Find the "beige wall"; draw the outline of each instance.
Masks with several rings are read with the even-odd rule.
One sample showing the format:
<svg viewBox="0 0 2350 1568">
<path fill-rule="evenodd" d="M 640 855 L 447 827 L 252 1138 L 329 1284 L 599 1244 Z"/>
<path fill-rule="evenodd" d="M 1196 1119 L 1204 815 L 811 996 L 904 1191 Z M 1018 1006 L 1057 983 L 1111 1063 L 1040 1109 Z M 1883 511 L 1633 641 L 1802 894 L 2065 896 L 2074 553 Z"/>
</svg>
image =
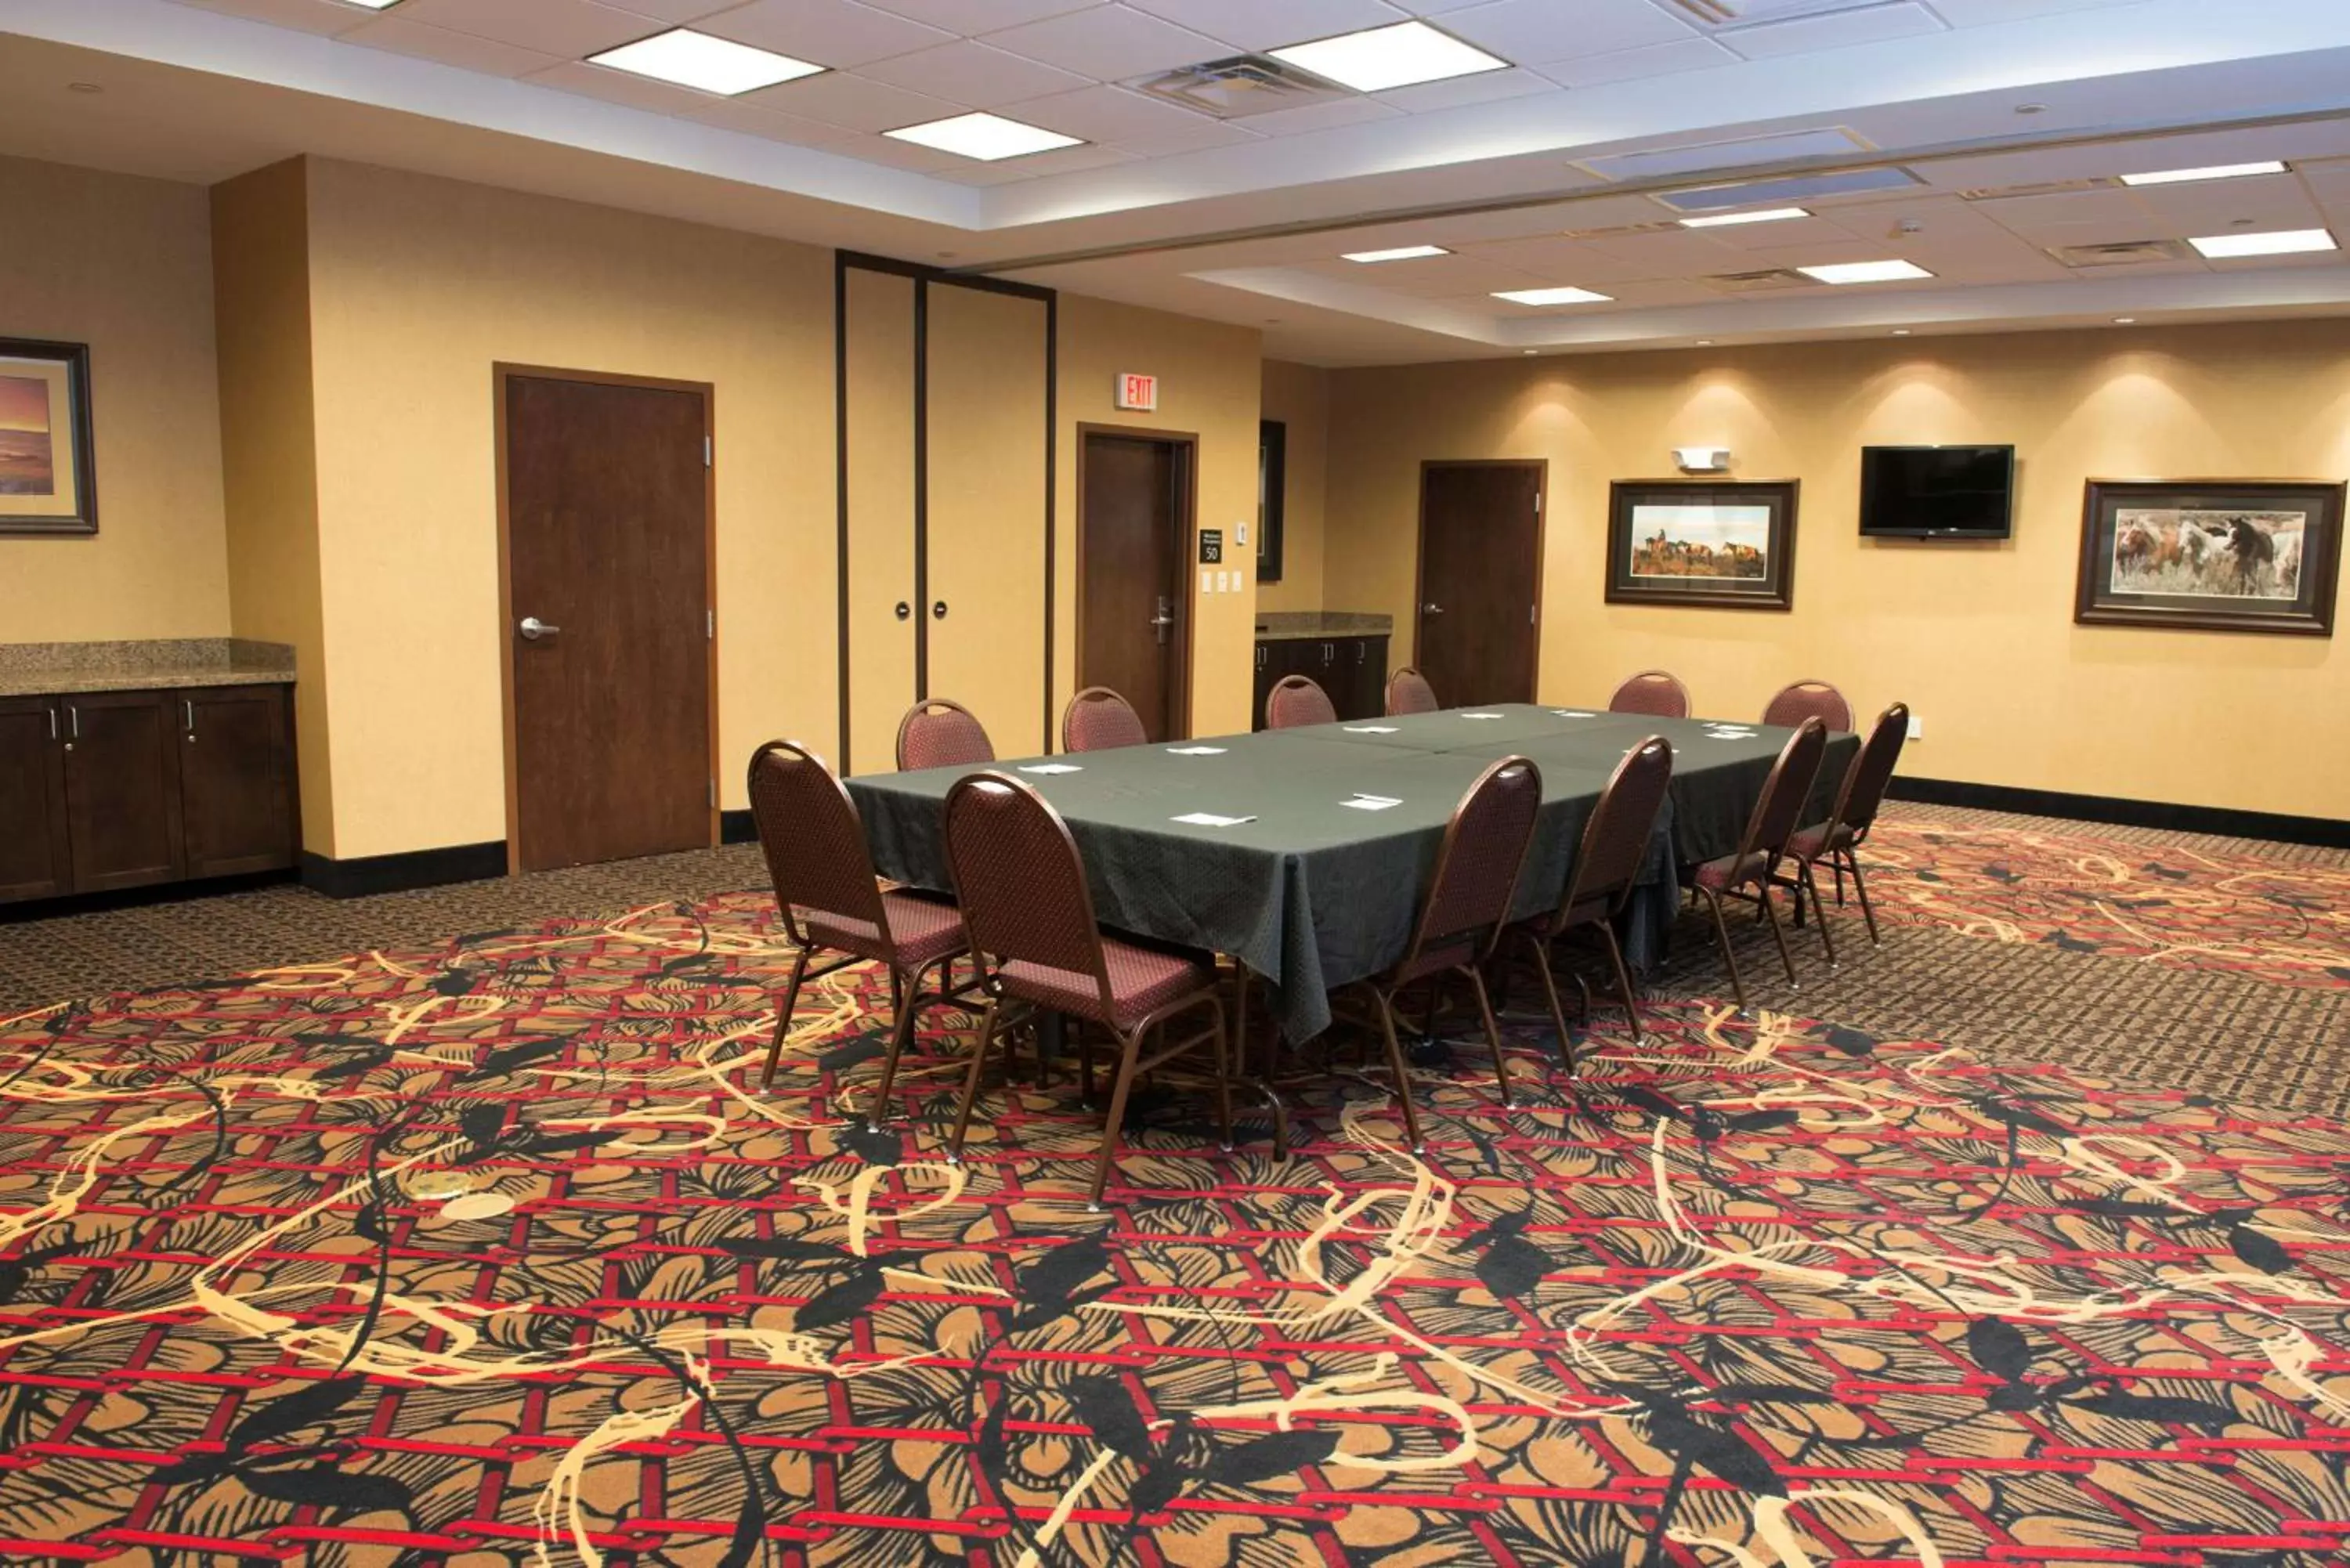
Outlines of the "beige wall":
<svg viewBox="0 0 2350 1568">
<path fill-rule="evenodd" d="M 0 211 L 11 215 L 0 250 L 0 336 L 89 344 L 99 528 L 96 537 L 0 537 L 0 642 L 224 636 L 229 628 L 206 192 L 197 187 L 0 157 Z"/>
<path fill-rule="evenodd" d="M 2350 323 L 2304 322 L 1548 358 L 1335 373 L 1331 416 L 1327 603 L 1398 616 L 1395 662 L 1409 659 L 1418 466 L 1424 458 L 1542 457 L 1550 462 L 1541 692 L 1546 701 L 1600 701 L 1625 673 L 1655 665 L 1680 673 L 1705 715 L 1751 716 L 1783 682 L 1807 675 L 1835 680 L 1864 711 L 1906 699 L 1926 726 L 1903 771 L 1919 776 L 2323 816 L 2350 817 L 2350 628 L 2335 639 L 2077 627 L 2071 620 L 2084 482 L 2087 477 L 2340 477 L 2350 472 Z M 1803 482 L 1792 614 L 1605 605 L 1602 576 L 1608 481 L 1669 472 L 1669 447 L 1689 443 L 1731 447 L 1738 478 Z M 1864 444 L 1981 441 L 2017 445 L 2020 491 L 2014 539 L 1999 545 L 1863 541 L 1856 536 L 1857 449 Z"/>
<path fill-rule="evenodd" d="M 1077 511 L 1075 455 L 1080 424 L 1122 425 L 1199 436 L 1198 526 L 1223 529 L 1231 563 L 1236 526 L 1255 517 L 1260 378 L 1260 336 L 1254 331 L 1066 294 L 1060 300 L 1055 585 L 1055 711 L 1075 692 Z M 1190 568 L 1193 614 L 1191 727 L 1195 736 L 1244 731 L 1250 724 L 1256 596 L 1253 569 L 1240 569 L 1238 591 L 1200 596 L 1197 564 Z M 1150 414 L 1127 413 L 1114 408 L 1116 378 L 1125 372 L 1155 373 L 1160 379 L 1159 408 Z"/>
<path fill-rule="evenodd" d="M 1274 611 L 1347 609 L 1354 607 L 1326 602 L 1324 578 L 1326 490 L 1330 372 L 1315 367 L 1268 359 L 1263 365 L 1263 419 L 1284 421 L 1286 447 L 1284 571 L 1281 581 L 1259 587 L 1257 608 Z"/>
</svg>

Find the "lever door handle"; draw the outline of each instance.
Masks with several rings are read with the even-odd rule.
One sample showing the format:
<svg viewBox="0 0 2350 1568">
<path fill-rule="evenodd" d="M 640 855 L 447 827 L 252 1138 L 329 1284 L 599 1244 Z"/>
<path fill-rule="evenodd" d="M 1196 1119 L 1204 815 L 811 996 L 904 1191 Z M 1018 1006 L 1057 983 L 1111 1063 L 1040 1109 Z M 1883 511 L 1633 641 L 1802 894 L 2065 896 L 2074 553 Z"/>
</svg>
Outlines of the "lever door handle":
<svg viewBox="0 0 2350 1568">
<path fill-rule="evenodd" d="M 525 639 L 536 641 L 545 638 L 559 635 L 561 628 L 543 622 L 535 616 L 526 616 L 519 622 L 518 632 Z"/>
<path fill-rule="evenodd" d="M 1422 607 L 1423 615 L 1433 616 L 1443 614 L 1443 610 L 1440 605 L 1433 603 L 1425 603 Z"/>
</svg>

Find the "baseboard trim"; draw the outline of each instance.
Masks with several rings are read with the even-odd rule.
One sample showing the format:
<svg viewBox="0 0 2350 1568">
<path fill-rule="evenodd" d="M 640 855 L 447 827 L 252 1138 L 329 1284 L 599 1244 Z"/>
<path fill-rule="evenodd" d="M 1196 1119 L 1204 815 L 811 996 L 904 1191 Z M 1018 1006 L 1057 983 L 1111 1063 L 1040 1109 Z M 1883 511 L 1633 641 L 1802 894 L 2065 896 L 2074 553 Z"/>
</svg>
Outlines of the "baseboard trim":
<svg viewBox="0 0 2350 1568">
<path fill-rule="evenodd" d="M 0 925 L 175 902 L 253 890 L 293 881 L 296 874 L 291 867 L 224 877 L 158 883 L 132 888 L 65 895 L 43 899 L 29 899 L 0 904 Z"/>
<path fill-rule="evenodd" d="M 734 845 L 755 842 L 757 837 L 755 824 L 751 809 L 724 809 L 721 814 L 721 844 Z"/>
<path fill-rule="evenodd" d="M 504 877 L 508 870 L 508 846 L 504 840 L 338 860 L 307 851 L 302 857 L 299 875 L 303 885 L 329 898 L 347 898 Z"/>
<path fill-rule="evenodd" d="M 2229 808 L 2138 800 L 1955 781 L 1897 776 L 1888 786 L 1889 799 L 2000 811 L 2078 821 L 2350 849 L 2350 821 Z"/>
</svg>

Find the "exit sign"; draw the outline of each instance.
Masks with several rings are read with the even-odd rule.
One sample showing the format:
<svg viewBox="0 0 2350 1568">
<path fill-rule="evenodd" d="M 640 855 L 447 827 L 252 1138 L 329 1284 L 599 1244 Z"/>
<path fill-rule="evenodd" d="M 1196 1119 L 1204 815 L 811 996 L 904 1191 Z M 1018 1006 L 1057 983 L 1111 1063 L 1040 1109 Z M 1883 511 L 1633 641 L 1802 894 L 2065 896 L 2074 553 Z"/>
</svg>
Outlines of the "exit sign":
<svg viewBox="0 0 2350 1568">
<path fill-rule="evenodd" d="M 1126 373 L 1118 378 L 1116 407 L 1121 410 L 1156 411 L 1158 406 L 1159 386 L 1157 376 Z"/>
</svg>

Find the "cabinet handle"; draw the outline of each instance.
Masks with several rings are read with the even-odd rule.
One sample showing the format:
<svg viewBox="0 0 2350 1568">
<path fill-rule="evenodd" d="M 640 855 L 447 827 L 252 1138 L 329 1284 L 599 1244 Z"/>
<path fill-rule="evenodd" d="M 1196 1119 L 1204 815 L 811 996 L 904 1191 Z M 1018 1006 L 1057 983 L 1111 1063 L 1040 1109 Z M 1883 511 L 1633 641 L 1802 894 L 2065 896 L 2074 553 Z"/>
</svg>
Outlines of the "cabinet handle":
<svg viewBox="0 0 2350 1568">
<path fill-rule="evenodd" d="M 68 711 L 70 736 L 74 740 L 78 740 L 78 705 L 68 704 Z"/>
<path fill-rule="evenodd" d="M 192 738 L 194 732 L 192 700 L 182 700 L 184 727 Z"/>
<path fill-rule="evenodd" d="M 49 737 L 54 742 L 59 738 L 59 728 L 56 705 L 50 705 L 47 709 Z"/>
</svg>

